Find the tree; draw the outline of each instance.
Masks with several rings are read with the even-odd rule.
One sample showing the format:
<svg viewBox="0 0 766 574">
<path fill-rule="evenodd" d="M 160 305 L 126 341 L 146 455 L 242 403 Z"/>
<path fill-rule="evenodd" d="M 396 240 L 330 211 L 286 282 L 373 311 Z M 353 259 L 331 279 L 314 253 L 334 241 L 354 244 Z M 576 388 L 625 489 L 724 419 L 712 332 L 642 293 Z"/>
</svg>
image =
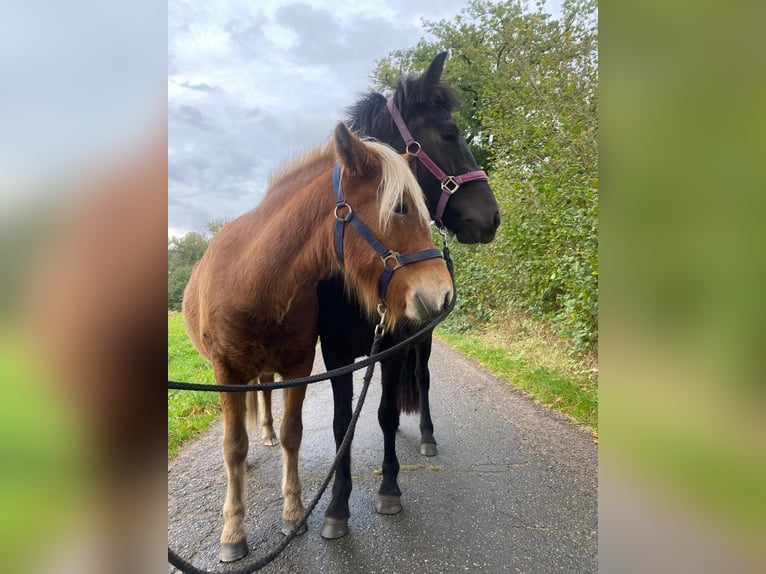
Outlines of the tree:
<svg viewBox="0 0 766 574">
<path fill-rule="evenodd" d="M 509 309 L 523 310 L 548 320 L 578 351 L 592 347 L 597 343 L 598 243 L 597 239 L 598 195 L 597 3 L 592 0 L 564 0 L 562 20 L 556 20 L 544 12 L 540 1 L 532 12 L 519 0 L 491 1 L 475 0 L 453 21 L 426 22 L 426 28 L 436 40 L 421 40 L 413 49 L 394 52 L 379 63 L 375 76 L 379 89 L 391 88 L 397 74 L 422 70 L 435 53 L 447 49 L 451 55 L 445 70 L 445 80 L 457 88 L 465 105 L 454 115 L 479 163 L 484 166 L 501 208 L 502 223 L 494 243 L 484 246 L 455 246 L 456 278 L 461 298 L 456 320 L 467 325 L 472 317 L 484 321 Z"/>
<path fill-rule="evenodd" d="M 210 241 L 223 227 L 230 220 L 222 218 L 211 221 L 205 225 L 211 235 L 207 236 L 196 232 L 190 232 L 179 238 L 173 237 L 168 240 L 168 310 L 181 311 L 183 293 L 194 266 L 204 254 Z"/>
<path fill-rule="evenodd" d="M 209 238 L 197 232 L 190 232 L 179 238 L 173 237 L 168 240 L 168 309 L 179 311 L 181 307 L 183 292 L 196 262 L 201 258 L 207 248 Z"/>
</svg>

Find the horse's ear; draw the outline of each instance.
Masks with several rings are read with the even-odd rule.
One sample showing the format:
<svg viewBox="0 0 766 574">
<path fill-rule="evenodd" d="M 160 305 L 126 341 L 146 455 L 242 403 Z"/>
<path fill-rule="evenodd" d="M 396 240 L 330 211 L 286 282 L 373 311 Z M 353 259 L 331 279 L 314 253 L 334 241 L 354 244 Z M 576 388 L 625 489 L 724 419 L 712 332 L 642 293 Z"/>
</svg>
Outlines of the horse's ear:
<svg viewBox="0 0 766 574">
<path fill-rule="evenodd" d="M 413 102 L 429 102 L 440 84 L 445 62 L 447 55 L 446 51 L 436 55 L 424 73 L 412 84 L 411 89 L 410 96 Z"/>
<path fill-rule="evenodd" d="M 422 78 L 427 86 L 435 86 L 440 82 L 443 72 L 445 61 L 448 53 L 445 51 L 436 55 L 423 75 Z"/>
<path fill-rule="evenodd" d="M 337 126 L 334 132 L 334 141 L 337 158 L 345 169 L 352 175 L 361 175 L 370 170 L 374 160 L 374 155 L 362 141 L 350 131 L 346 125 L 341 122 Z"/>
</svg>

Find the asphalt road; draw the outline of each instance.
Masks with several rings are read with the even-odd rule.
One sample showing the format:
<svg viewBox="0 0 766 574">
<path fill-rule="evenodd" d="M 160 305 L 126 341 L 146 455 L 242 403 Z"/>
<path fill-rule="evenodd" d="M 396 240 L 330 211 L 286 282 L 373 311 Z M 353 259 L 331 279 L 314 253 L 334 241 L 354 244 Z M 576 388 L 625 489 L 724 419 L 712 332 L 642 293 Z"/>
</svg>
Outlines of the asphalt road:
<svg viewBox="0 0 766 574">
<path fill-rule="evenodd" d="M 319 531 L 330 488 L 307 523 L 310 529 L 261 572 L 298 574 L 417 573 L 430 574 L 464 572 L 584 573 L 597 571 L 597 449 L 589 433 L 540 406 L 443 343 L 435 340 L 431 362 L 431 406 L 439 455 L 429 459 L 419 454 L 418 417 L 403 415 L 396 449 L 403 469 L 399 476 L 404 511 L 394 516 L 381 516 L 374 511 L 383 446 L 376 414 L 380 391 L 378 368 L 360 419 L 352 448 L 353 491 L 351 497 L 350 535 L 332 542 L 320 538 Z M 177 553 L 201 568 L 223 573 L 240 567 L 254 556 L 263 556 L 281 540 L 281 449 L 262 446 L 259 440 L 251 440 L 247 487 L 249 556 L 231 565 L 218 562 L 221 510 L 225 495 L 225 476 L 221 448 L 222 427 L 219 421 L 197 440 L 189 444 L 168 464 L 168 543 Z M 331 388 L 328 382 L 310 386 L 304 406 L 304 434 L 300 460 L 304 504 L 314 495 L 334 455 Z M 281 415 L 281 392 L 274 392 L 275 418 Z M 319 352 L 314 372 L 324 371 Z M 354 376 L 361 386 L 362 370 Z M 178 571 L 168 564 L 168 573 Z"/>
</svg>

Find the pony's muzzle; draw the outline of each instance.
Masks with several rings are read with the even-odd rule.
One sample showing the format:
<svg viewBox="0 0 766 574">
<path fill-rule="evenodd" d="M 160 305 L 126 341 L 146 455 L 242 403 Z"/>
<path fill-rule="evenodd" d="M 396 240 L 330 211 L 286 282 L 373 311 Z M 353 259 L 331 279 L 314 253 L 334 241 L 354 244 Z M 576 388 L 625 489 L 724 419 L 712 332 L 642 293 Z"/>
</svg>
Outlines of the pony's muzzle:
<svg viewBox="0 0 766 574">
<path fill-rule="evenodd" d="M 405 310 L 405 314 L 409 319 L 419 322 L 425 322 L 430 321 L 437 317 L 449 304 L 452 298 L 452 286 L 448 284 L 441 284 L 423 288 L 419 288 L 414 290 L 408 302 Z"/>
</svg>

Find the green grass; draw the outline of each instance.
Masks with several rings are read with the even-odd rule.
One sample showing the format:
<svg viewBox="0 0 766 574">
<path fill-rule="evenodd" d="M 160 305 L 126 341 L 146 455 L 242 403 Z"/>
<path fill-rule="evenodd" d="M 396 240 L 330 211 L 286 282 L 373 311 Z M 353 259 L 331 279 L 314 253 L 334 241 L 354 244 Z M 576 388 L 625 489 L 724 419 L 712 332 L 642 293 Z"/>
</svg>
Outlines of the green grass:
<svg viewBox="0 0 766 574">
<path fill-rule="evenodd" d="M 30 571 L 30 558 L 35 563 L 42 550 L 46 558 L 52 542 L 56 542 L 82 518 L 81 510 L 86 507 L 91 496 L 89 476 L 94 468 L 92 433 L 85 416 L 85 409 L 76 399 L 77 394 L 52 366 L 47 355 L 40 354 L 45 348 L 28 344 L 16 331 L 3 324 L 0 328 L 0 507 L 0 558 L 4 572 Z"/>
<path fill-rule="evenodd" d="M 529 361 L 524 355 L 509 351 L 508 347 L 490 343 L 477 336 L 461 334 L 452 334 L 440 329 L 436 335 L 453 347 L 476 360 L 491 372 L 507 381 L 530 396 L 538 402 L 563 414 L 575 422 L 598 431 L 598 391 L 597 384 L 593 377 L 572 374 L 563 369 L 558 370 L 540 366 L 538 362 Z"/>
<path fill-rule="evenodd" d="M 181 444 L 209 426 L 220 412 L 219 395 L 215 393 L 175 390 L 168 390 L 168 458 L 174 457 Z M 182 315 L 178 313 L 168 313 L 168 379 L 178 381 L 215 384 L 211 366 L 194 348 L 186 333 Z"/>
</svg>

